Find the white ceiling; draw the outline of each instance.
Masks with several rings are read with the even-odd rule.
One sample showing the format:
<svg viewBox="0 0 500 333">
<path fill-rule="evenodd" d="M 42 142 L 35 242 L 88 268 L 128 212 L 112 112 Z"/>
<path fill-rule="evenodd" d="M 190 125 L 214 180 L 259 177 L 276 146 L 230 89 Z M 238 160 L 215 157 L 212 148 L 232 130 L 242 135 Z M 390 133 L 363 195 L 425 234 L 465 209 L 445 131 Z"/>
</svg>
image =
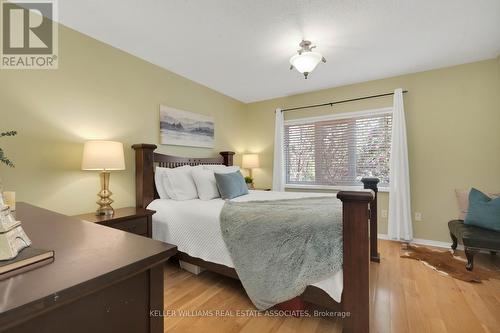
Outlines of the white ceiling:
<svg viewBox="0 0 500 333">
<path fill-rule="evenodd" d="M 250 102 L 342 85 L 492 58 L 500 54 L 500 0 L 265 0 L 69 0 L 60 0 L 59 5 L 59 19 L 65 25 L 243 102 Z M 296 71 L 289 71 L 288 59 L 295 53 L 302 38 L 311 40 L 327 60 L 327 64 L 320 64 L 307 81 Z"/>
</svg>

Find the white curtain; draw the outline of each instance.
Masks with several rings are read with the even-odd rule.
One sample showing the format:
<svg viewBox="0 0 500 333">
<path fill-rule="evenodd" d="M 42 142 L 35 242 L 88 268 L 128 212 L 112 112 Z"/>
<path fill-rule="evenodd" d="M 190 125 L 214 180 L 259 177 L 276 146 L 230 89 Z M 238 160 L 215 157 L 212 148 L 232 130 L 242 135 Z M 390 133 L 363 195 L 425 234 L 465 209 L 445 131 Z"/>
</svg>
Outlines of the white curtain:
<svg viewBox="0 0 500 333">
<path fill-rule="evenodd" d="M 284 139 L 284 120 L 283 113 L 281 109 L 275 109 L 275 129 L 274 152 L 273 175 L 273 180 L 272 191 L 284 191 L 285 180 L 284 167 L 284 149 L 283 145 Z"/>
<path fill-rule="evenodd" d="M 388 235 L 390 239 L 409 241 L 413 239 L 413 234 L 411 214 L 411 205 L 410 188 L 409 169 L 407 139 L 402 88 L 394 90 L 392 130 L 392 136 L 390 160 L 390 184 L 389 203 L 388 226 Z"/>
</svg>

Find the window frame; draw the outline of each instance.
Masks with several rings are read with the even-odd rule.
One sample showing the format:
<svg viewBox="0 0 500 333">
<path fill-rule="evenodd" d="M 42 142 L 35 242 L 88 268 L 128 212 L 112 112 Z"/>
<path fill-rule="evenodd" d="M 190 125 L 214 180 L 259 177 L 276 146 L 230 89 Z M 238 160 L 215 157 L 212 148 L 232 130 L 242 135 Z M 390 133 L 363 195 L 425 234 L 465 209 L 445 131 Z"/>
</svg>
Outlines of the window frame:
<svg viewBox="0 0 500 333">
<path fill-rule="evenodd" d="M 393 114 L 393 107 L 383 107 L 385 108 L 380 108 L 349 112 L 320 116 L 290 119 L 284 120 L 284 126 L 291 125 L 298 125 L 313 124 L 317 122 L 324 121 L 334 120 L 351 119 L 360 117 L 373 116 L 388 114 Z M 304 184 L 288 183 L 288 178 L 286 174 L 287 170 L 284 167 L 285 181 L 285 188 L 289 189 L 318 190 L 331 190 L 335 191 L 346 190 L 356 190 L 363 189 L 362 185 L 357 186 L 349 185 L 341 186 L 343 185 L 331 185 L 309 184 Z M 389 187 L 379 187 L 379 192 L 389 192 Z M 285 151 L 283 151 L 283 155 L 285 156 Z"/>
</svg>

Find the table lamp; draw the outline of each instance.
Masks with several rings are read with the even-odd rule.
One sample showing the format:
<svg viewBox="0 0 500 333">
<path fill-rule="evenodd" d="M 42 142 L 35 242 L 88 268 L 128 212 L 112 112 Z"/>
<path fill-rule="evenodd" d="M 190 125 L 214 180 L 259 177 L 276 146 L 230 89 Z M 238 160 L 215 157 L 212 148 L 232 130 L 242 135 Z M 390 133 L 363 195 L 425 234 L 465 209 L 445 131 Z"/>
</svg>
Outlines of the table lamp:
<svg viewBox="0 0 500 333">
<path fill-rule="evenodd" d="M 252 169 L 255 168 L 259 168 L 260 166 L 259 159 L 259 155 L 257 154 L 243 154 L 242 159 L 242 168 L 248 169 L 249 171 L 249 175 L 252 179 Z"/>
<path fill-rule="evenodd" d="M 87 141 L 84 145 L 81 170 L 101 170 L 100 177 L 101 189 L 98 195 L 99 199 L 96 203 L 100 206 L 96 211 L 96 215 L 113 215 L 114 211 L 111 205 L 114 201 L 109 197 L 113 194 L 109 189 L 110 170 L 124 170 L 125 168 L 123 144 L 119 142 L 109 141 L 99 141 Z"/>
</svg>

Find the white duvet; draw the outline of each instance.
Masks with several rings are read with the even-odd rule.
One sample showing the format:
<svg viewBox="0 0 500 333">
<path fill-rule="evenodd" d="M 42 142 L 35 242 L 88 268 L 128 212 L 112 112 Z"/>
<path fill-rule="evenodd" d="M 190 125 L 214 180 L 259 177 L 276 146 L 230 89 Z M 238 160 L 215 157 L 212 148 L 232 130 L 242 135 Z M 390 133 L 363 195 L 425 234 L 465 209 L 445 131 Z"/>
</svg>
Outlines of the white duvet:
<svg viewBox="0 0 500 333">
<path fill-rule="evenodd" d="M 158 240 L 177 245 L 178 250 L 197 258 L 235 268 L 221 234 L 219 216 L 225 201 L 219 198 L 205 201 L 199 199 L 180 201 L 165 199 L 155 199 L 147 208 L 157 211 L 153 216 L 153 238 Z M 325 194 L 315 193 L 258 191 L 248 191 L 251 193 L 231 200 L 239 202 L 261 200 L 275 200 L 319 196 L 325 196 Z M 324 280 L 314 284 L 329 294 L 335 301 L 340 302 L 343 285 L 343 275 L 342 270 L 330 276 L 326 276 Z"/>
</svg>

